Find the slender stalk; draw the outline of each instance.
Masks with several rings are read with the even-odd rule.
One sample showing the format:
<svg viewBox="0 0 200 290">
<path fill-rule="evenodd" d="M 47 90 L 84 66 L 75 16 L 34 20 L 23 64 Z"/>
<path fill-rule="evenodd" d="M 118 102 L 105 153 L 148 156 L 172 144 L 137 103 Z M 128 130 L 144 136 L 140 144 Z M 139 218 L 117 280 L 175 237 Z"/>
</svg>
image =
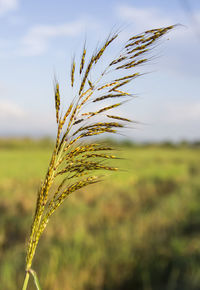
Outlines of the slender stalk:
<svg viewBox="0 0 200 290">
<path fill-rule="evenodd" d="M 40 283 L 39 285 L 39 280 L 37 276 L 37 274 L 34 270 L 30 269 L 29 271 L 32 275 L 34 279 L 35 287 L 36 285 L 37 290 L 41 290 Z"/>
<path fill-rule="evenodd" d="M 38 277 L 37 278 L 37 274 L 34 270 L 30 269 L 26 271 L 26 273 L 24 281 L 22 290 L 26 290 L 28 285 L 30 274 L 32 274 L 36 288 L 38 289 L 36 290 L 41 290 L 41 288 Z"/>
<path fill-rule="evenodd" d="M 30 275 L 28 271 L 26 271 L 26 273 L 23 285 L 22 290 L 26 290 L 27 288 L 28 283 Z"/>
</svg>

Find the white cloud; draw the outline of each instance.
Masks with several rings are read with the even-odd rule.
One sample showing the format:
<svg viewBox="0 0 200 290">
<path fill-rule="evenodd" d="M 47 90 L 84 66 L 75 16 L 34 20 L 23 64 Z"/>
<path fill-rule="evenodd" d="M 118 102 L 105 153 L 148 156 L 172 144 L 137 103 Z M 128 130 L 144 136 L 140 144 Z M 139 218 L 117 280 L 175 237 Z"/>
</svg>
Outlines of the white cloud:
<svg viewBox="0 0 200 290">
<path fill-rule="evenodd" d="M 25 113 L 23 109 L 19 106 L 13 102 L 5 100 L 0 100 L 0 120 L 3 121 L 7 120 L 8 122 L 11 119 L 20 119 L 24 117 L 25 115 Z"/>
<path fill-rule="evenodd" d="M 134 25 L 135 29 L 138 29 L 143 30 L 148 29 L 151 27 L 160 27 L 173 24 L 174 22 L 168 17 L 158 9 L 154 8 L 137 8 L 133 6 L 122 4 L 123 5 L 118 5 L 116 8 L 116 12 L 119 17 L 124 21 L 128 21 L 135 24 Z"/>
<path fill-rule="evenodd" d="M 43 53 L 48 47 L 49 41 L 54 38 L 57 37 L 73 37 L 79 34 L 84 30 L 87 23 L 83 20 L 77 20 L 79 21 L 75 21 L 58 25 L 38 25 L 31 28 L 30 29 L 27 34 L 23 37 L 22 42 L 23 47 L 22 52 L 23 55 L 37 55 Z"/>
<path fill-rule="evenodd" d="M 17 8 L 18 6 L 18 0 L 0 0 L 0 16 L 11 10 L 13 10 Z"/>
<path fill-rule="evenodd" d="M 169 25 L 173 25 L 177 23 L 179 16 L 174 16 L 173 14 L 169 16 L 167 15 L 166 17 L 166 12 L 160 9 L 155 7 L 141 8 L 136 7 L 123 4 L 121 5 L 116 6 L 115 11 L 118 17 L 124 21 L 128 22 L 133 25 L 130 27 L 134 27 L 134 31 L 140 33 L 144 30 L 161 27 L 165 27 Z M 176 42 L 176 44 L 182 42 L 186 43 L 190 42 L 191 38 L 193 37 L 192 33 L 192 29 L 190 26 L 186 26 L 181 29 L 176 29 L 172 32 L 176 34 L 175 35 L 174 39 Z M 196 12 L 196 17 L 198 20 L 200 13 L 200 12 Z"/>
</svg>

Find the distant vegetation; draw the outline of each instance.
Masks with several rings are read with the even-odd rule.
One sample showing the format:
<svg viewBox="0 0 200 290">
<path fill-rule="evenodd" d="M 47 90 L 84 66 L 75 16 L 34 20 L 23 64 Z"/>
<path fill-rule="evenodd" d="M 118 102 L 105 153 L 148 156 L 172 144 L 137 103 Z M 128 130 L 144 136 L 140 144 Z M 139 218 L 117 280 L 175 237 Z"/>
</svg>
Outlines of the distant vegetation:
<svg viewBox="0 0 200 290">
<path fill-rule="evenodd" d="M 191 141 L 185 140 L 181 140 L 177 142 L 176 142 L 165 140 L 157 142 L 150 141 L 140 142 L 135 142 L 129 139 L 127 139 L 117 140 L 112 138 L 102 139 L 102 138 L 99 140 L 95 140 L 99 143 L 110 145 L 128 147 L 157 147 L 174 148 L 178 148 L 182 147 L 187 148 L 200 148 L 200 140 Z M 27 137 L 23 137 L 25 138 L 0 138 L 0 149 L 8 149 L 37 148 L 52 148 L 54 144 L 54 139 L 50 137 L 47 137 L 35 139 Z"/>
<path fill-rule="evenodd" d="M 62 289 L 97 290 L 101 289 L 108 290 L 149 290 L 198 290 L 200 283 L 200 249 L 199 245 L 200 233 L 200 148 L 179 146 L 175 151 L 168 147 L 156 146 L 122 148 L 119 155 L 125 160 L 119 160 L 119 166 L 122 170 L 111 174 L 103 183 L 89 187 L 76 192 L 53 218 L 39 245 L 38 251 L 33 266 L 38 273 L 44 290 Z M 51 140 L 46 148 L 43 141 L 21 140 L 15 141 L 17 145 L 15 149 L 11 140 L 10 145 L 7 140 L 7 149 L 1 146 L 0 153 L 0 288 L 4 290 L 16 290 L 20 289 L 24 276 L 23 272 L 25 255 L 24 244 L 27 237 L 27 229 L 31 222 L 37 192 L 48 161 L 51 153 Z M 28 289 L 33 290 L 34 286 L 31 281 Z M 34 146 L 29 146 L 32 141 Z"/>
<path fill-rule="evenodd" d="M 17 149 L 30 148 L 28 149 L 35 148 L 52 148 L 54 143 L 54 141 L 52 138 L 48 137 L 37 139 L 30 138 L 26 137 L 22 138 L 0 138 L 0 149 Z"/>
</svg>

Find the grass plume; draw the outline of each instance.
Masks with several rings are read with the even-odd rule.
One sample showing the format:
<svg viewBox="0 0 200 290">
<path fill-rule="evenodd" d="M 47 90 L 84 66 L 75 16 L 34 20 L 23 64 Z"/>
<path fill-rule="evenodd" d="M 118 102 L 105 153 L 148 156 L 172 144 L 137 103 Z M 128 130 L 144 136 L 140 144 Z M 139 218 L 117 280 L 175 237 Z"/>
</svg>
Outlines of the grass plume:
<svg viewBox="0 0 200 290">
<path fill-rule="evenodd" d="M 106 113 L 124 104 L 126 98 L 132 96 L 127 92 L 118 90 L 130 83 L 141 74 L 134 70 L 140 65 L 148 61 L 148 58 L 144 57 L 149 50 L 153 49 L 153 44 L 174 27 L 173 25 L 168 27 L 149 30 L 137 36 L 130 37 L 124 46 L 119 56 L 111 60 L 104 68 L 103 72 L 96 76 L 95 71 L 95 67 L 102 57 L 105 51 L 115 40 L 119 34 L 115 34 L 108 37 L 102 47 L 97 50 L 88 60 L 87 57 L 86 45 L 84 45 L 80 63 L 77 63 L 74 57 L 71 68 L 71 87 L 76 90 L 74 99 L 66 110 L 63 109 L 65 113 L 61 115 L 60 107 L 61 99 L 58 82 L 55 83 L 55 103 L 57 127 L 57 135 L 55 145 L 45 178 L 38 193 L 34 217 L 27 249 L 25 286 L 22 288 L 25 290 L 27 286 L 29 274 L 32 274 L 32 263 L 39 240 L 50 219 L 53 214 L 67 198 L 71 194 L 77 190 L 84 187 L 101 181 L 101 177 L 94 173 L 100 170 L 117 170 L 117 168 L 107 165 L 105 160 L 117 158 L 108 153 L 112 148 L 96 144 L 86 144 L 90 137 L 109 133 L 116 134 L 119 129 L 123 129 L 131 120 L 117 115 L 108 114 Z M 120 98 L 123 100 L 109 105 L 104 105 L 104 100 L 114 100 Z M 97 108 L 92 111 L 88 111 L 85 109 L 90 101 Z M 95 75 L 95 80 L 91 81 L 90 75 L 93 71 Z M 114 78 L 107 80 L 108 73 Z M 79 68 L 77 77 L 75 68 Z M 56 189 L 52 192 L 53 184 Z M 117 76 L 113 73 L 117 72 Z"/>
</svg>

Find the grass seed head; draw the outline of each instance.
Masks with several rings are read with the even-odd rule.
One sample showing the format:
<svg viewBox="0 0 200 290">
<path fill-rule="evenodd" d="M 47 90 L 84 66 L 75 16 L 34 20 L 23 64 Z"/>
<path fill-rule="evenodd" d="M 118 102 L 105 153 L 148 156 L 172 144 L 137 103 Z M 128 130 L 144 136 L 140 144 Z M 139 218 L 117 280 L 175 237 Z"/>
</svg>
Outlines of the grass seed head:
<svg viewBox="0 0 200 290">
<path fill-rule="evenodd" d="M 38 193 L 35 213 L 27 250 L 26 267 L 27 271 L 30 269 L 37 245 L 41 235 L 46 227 L 51 216 L 71 193 L 86 186 L 100 181 L 99 176 L 92 175 L 94 171 L 109 170 L 114 171 L 118 169 L 101 162 L 111 159 L 115 159 L 116 157 L 107 153 L 113 148 L 93 143 L 83 143 L 93 136 L 97 136 L 103 134 L 117 133 L 119 129 L 124 129 L 126 122 L 133 122 L 125 117 L 114 114 L 106 114 L 110 110 L 114 110 L 126 101 L 110 104 L 103 107 L 98 106 L 99 102 L 109 99 L 110 100 L 120 97 L 126 98 L 132 95 L 127 92 L 119 89 L 126 85 L 141 74 L 135 70 L 139 65 L 148 62 L 148 57 L 140 58 L 150 50 L 154 49 L 156 41 L 171 30 L 174 26 L 167 27 L 148 30 L 141 34 L 130 37 L 117 57 L 105 63 L 103 72 L 99 73 L 95 70 L 95 66 L 102 57 L 105 51 L 113 42 L 118 37 L 117 33 L 107 38 L 102 47 L 87 60 L 85 44 L 80 59 L 79 72 L 81 76 L 81 81 L 75 77 L 75 60 L 73 60 L 71 70 L 71 86 L 78 89 L 78 93 L 65 112 L 64 116 L 60 118 L 60 93 L 58 81 L 55 85 L 55 98 L 56 118 L 58 125 L 55 145 L 45 179 Z M 92 103 L 97 108 L 87 111 L 87 104 Z M 62 176 L 61 181 L 55 183 L 57 176 Z M 94 73 L 92 77 L 93 81 L 91 82 L 89 76 L 92 72 Z M 111 78 L 106 79 L 107 75 L 112 72 Z M 108 122 L 109 119 L 116 120 Z M 54 192 L 50 194 L 54 187 Z M 88 62 L 87 66 L 84 65 Z"/>
</svg>

